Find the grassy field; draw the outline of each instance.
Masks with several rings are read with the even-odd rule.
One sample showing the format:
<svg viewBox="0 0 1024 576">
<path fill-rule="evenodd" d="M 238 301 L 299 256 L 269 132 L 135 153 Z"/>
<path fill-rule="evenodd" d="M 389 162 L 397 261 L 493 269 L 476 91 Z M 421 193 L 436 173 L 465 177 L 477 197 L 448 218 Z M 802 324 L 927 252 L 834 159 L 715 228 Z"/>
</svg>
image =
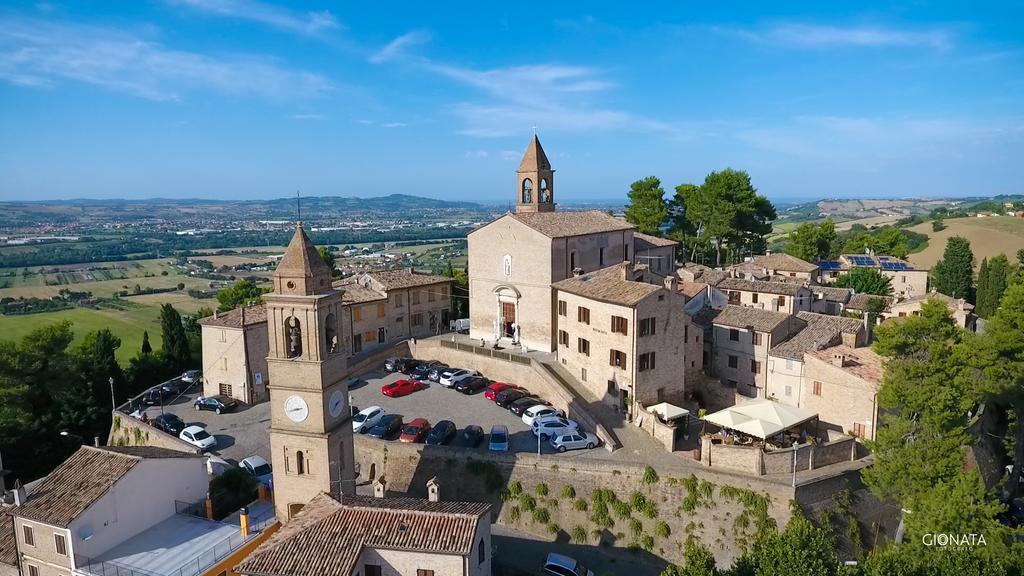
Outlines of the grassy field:
<svg viewBox="0 0 1024 576">
<path fill-rule="evenodd" d="M 161 342 L 161 333 L 159 321 L 159 307 L 149 306 L 137 306 L 127 310 L 96 310 L 81 308 L 55 312 L 25 315 L 9 316 L 0 315 L 0 338 L 18 340 L 36 328 L 68 320 L 72 322 L 76 342 L 80 341 L 88 332 L 108 328 L 121 339 L 122 344 L 117 353 L 117 357 L 122 366 L 126 366 L 129 359 L 137 354 L 141 346 L 143 332 L 148 330 L 151 344 L 154 349 L 159 349 Z"/>
<path fill-rule="evenodd" d="M 953 236 L 961 236 L 969 240 L 978 266 L 983 258 L 990 258 L 999 254 L 1006 254 L 1012 264 L 1016 261 L 1016 252 L 1024 247 L 1024 218 L 1016 218 L 1000 216 L 981 218 L 960 218 L 945 221 L 946 228 L 939 232 L 933 232 L 929 221 L 909 229 L 929 236 L 928 247 L 921 252 L 909 255 L 909 261 L 919 267 L 930 268 L 941 258 L 946 246 L 947 239 Z"/>
</svg>

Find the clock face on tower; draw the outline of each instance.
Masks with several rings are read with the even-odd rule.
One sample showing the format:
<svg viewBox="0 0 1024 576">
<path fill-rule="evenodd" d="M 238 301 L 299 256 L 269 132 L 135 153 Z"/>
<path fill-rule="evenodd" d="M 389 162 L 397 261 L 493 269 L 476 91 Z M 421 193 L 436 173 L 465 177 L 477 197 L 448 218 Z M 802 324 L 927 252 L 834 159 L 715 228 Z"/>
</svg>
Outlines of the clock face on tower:
<svg viewBox="0 0 1024 576">
<path fill-rule="evenodd" d="M 344 397 L 341 390 L 335 390 L 331 396 L 329 402 L 329 412 L 332 418 L 340 417 L 344 403 Z"/>
<path fill-rule="evenodd" d="M 308 405 L 300 396 L 292 395 L 285 400 L 284 406 L 286 414 L 290 420 L 297 423 L 302 422 L 308 417 L 309 411 Z"/>
</svg>

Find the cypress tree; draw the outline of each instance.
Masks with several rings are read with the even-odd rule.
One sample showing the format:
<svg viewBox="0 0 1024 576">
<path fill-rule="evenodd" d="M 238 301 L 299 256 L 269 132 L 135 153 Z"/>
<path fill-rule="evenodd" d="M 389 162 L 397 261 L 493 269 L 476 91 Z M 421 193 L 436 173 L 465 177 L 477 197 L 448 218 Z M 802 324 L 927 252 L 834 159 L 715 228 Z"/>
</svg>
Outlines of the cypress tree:
<svg viewBox="0 0 1024 576">
<path fill-rule="evenodd" d="M 148 331 L 144 331 L 141 347 L 140 351 L 142 355 L 148 355 L 152 353 L 152 347 L 148 335 Z"/>
<path fill-rule="evenodd" d="M 963 298 L 974 304 L 975 300 L 973 277 L 973 254 L 968 240 L 959 236 L 949 237 L 942 259 L 933 267 L 932 287 L 941 293 L 956 298 Z"/>
<path fill-rule="evenodd" d="M 981 318 L 987 318 L 995 308 L 995 306 L 992 301 L 992 295 L 990 287 L 990 280 L 988 260 L 984 258 L 980 266 L 978 274 L 976 290 L 976 306 L 975 311 Z"/>
</svg>

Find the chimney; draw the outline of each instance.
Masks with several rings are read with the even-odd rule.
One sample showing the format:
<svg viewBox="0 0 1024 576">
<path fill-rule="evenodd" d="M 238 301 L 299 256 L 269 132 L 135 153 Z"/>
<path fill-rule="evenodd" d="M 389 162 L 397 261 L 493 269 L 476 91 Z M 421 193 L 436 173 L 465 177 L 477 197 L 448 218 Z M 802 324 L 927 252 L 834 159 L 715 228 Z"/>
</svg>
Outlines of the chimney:
<svg viewBox="0 0 1024 576">
<path fill-rule="evenodd" d="M 213 317 L 215 320 L 218 319 L 218 313 L 217 309 L 214 309 L 214 312 Z"/>
<path fill-rule="evenodd" d="M 383 476 L 377 479 L 373 484 L 373 492 L 375 498 L 384 498 L 386 489 L 386 482 Z"/>
<path fill-rule="evenodd" d="M 572 270 L 573 277 L 578 277 L 582 275 L 583 273 L 583 269 L 579 267 L 577 267 Z"/>
<path fill-rule="evenodd" d="M 665 288 L 670 291 L 674 293 L 678 290 L 678 278 L 671 274 L 665 277 L 664 284 Z"/>
<path fill-rule="evenodd" d="M 21 506 L 27 502 L 27 492 L 26 490 L 19 480 L 15 484 L 13 491 L 13 498 L 15 506 Z"/>
<path fill-rule="evenodd" d="M 428 480 L 426 484 L 428 496 L 428 500 L 431 502 L 440 502 L 440 484 L 435 476 Z"/>
<path fill-rule="evenodd" d="M 620 265 L 620 276 L 622 280 L 628 281 L 632 280 L 632 263 L 629 261 L 623 261 Z"/>
<path fill-rule="evenodd" d="M 844 354 L 838 352 L 834 352 L 832 356 L 832 365 L 842 368 L 844 366 L 846 359 Z"/>
</svg>

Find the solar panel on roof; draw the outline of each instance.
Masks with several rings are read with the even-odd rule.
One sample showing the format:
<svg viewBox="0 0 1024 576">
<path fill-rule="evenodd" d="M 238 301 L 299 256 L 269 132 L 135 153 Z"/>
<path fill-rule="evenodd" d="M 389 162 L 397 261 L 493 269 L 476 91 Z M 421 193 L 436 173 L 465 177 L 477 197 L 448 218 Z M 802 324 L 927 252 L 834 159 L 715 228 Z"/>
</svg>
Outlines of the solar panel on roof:
<svg viewBox="0 0 1024 576">
<path fill-rule="evenodd" d="M 823 270 L 836 270 L 840 269 L 840 263 L 837 261 L 819 261 L 819 267 Z"/>
</svg>

